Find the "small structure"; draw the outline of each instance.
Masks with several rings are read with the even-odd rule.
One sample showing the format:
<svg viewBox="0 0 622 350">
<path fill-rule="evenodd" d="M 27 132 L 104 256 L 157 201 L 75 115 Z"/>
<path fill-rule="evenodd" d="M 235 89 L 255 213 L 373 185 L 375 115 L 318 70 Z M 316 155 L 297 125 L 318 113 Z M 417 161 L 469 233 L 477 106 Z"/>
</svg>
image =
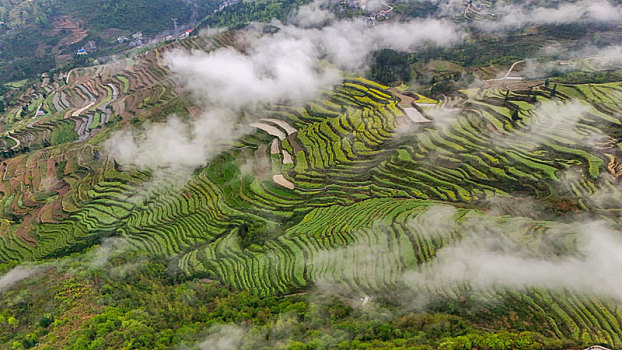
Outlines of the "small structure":
<svg viewBox="0 0 622 350">
<path fill-rule="evenodd" d="M 194 29 L 195 28 L 192 28 L 188 30 L 183 33 L 179 36 L 179 39 L 183 39 L 188 38 Z"/>
<path fill-rule="evenodd" d="M 391 6 L 389 6 L 388 9 L 383 9 L 376 13 L 375 12 L 375 17 L 379 20 L 385 20 L 389 18 L 392 13 L 394 8 Z"/>
<path fill-rule="evenodd" d="M 142 32 L 137 32 L 132 35 L 133 40 L 134 39 L 137 40 L 141 40 L 143 39 L 143 35 Z"/>
<path fill-rule="evenodd" d="M 38 110 L 36 113 L 36 115 L 37 117 L 42 116 L 46 115 L 44 114 L 46 113 L 42 110 Z"/>
<path fill-rule="evenodd" d="M 137 39 L 139 40 L 131 41 L 130 43 L 130 47 L 139 47 L 143 45 L 143 40 L 141 39 Z"/>
<path fill-rule="evenodd" d="M 82 55 L 87 55 L 87 53 L 85 49 L 84 48 L 80 48 L 82 49 L 77 50 L 77 55 L 84 56 Z"/>
<path fill-rule="evenodd" d="M 371 15 L 367 17 L 366 18 L 366 22 L 369 27 L 375 27 L 376 23 L 376 17 L 375 15 Z"/>
<path fill-rule="evenodd" d="M 119 36 L 117 39 L 117 41 L 120 43 L 124 43 L 122 42 L 128 41 L 128 38 L 125 36 Z"/>
</svg>

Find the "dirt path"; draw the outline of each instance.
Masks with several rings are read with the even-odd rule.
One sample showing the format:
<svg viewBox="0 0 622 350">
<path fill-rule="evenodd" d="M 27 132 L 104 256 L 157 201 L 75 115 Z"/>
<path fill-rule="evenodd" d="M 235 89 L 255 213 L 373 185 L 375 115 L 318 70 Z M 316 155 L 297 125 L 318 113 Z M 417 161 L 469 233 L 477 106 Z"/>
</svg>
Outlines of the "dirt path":
<svg viewBox="0 0 622 350">
<path fill-rule="evenodd" d="M 400 99 L 399 103 L 398 101 L 398 106 L 409 106 L 416 100 L 413 97 L 405 95 L 401 93 L 396 89 L 395 88 L 391 88 L 390 90 L 389 88 L 389 92 Z"/>
<path fill-rule="evenodd" d="M 12 136 L 9 131 L 9 133 L 6 134 L 8 138 L 14 140 L 16 143 L 16 145 L 10 148 L 13 150 L 14 150 L 20 146 L 21 142 L 20 140 Z"/>
<path fill-rule="evenodd" d="M 79 117 L 82 113 L 91 108 L 95 103 L 96 102 L 91 102 L 86 106 L 73 112 L 71 116 L 75 117 Z"/>
<path fill-rule="evenodd" d="M 471 3 L 469 2 L 463 13 L 464 18 L 469 19 L 468 14 L 469 10 L 470 12 L 471 7 Z"/>
<path fill-rule="evenodd" d="M 438 104 L 432 103 L 414 103 L 418 106 L 421 107 L 434 108 L 438 106 Z"/>
<path fill-rule="evenodd" d="M 66 84 L 69 85 L 69 83 L 70 77 L 74 69 L 70 70 L 67 74 L 66 80 Z"/>
<path fill-rule="evenodd" d="M 516 66 L 517 65 L 521 63 L 525 62 L 525 60 L 522 60 L 514 62 L 505 75 L 501 78 L 490 79 L 486 80 L 487 82 L 490 81 L 494 81 L 513 80 L 522 80 L 525 78 L 521 77 L 510 77 L 510 75 Z"/>
</svg>

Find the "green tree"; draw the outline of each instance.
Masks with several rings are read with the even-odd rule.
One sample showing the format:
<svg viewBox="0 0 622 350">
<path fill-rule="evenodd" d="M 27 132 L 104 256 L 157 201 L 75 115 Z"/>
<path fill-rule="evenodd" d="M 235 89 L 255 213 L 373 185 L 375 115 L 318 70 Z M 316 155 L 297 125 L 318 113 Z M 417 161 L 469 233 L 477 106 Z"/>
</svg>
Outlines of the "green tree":
<svg viewBox="0 0 622 350">
<path fill-rule="evenodd" d="M 386 85 L 400 81 L 409 81 L 412 75 L 412 72 L 408 53 L 395 51 L 390 49 L 383 49 L 373 53 L 373 61 L 368 75 L 370 79 Z"/>
</svg>

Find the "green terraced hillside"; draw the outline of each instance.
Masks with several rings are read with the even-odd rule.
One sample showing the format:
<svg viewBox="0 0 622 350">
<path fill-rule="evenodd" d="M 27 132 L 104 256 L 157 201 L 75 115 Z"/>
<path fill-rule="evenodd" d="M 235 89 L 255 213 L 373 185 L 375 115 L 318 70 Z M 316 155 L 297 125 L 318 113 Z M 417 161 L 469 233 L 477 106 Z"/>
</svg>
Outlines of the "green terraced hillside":
<svg viewBox="0 0 622 350">
<path fill-rule="evenodd" d="M 9 111 L 2 117 L 11 119 L 11 129 L 2 140 L 5 148 L 24 153 L 1 163 L 0 263 L 15 264 L 31 261 L 48 261 L 84 251 L 110 237 L 121 237 L 134 250 L 165 261 L 173 278 L 187 280 L 202 278 L 263 298 L 302 293 L 327 284 L 347 290 L 352 298 L 372 297 L 381 300 L 397 298 L 406 290 L 413 295 L 432 293 L 443 303 L 463 303 L 466 295 L 482 305 L 465 318 L 501 324 L 520 314 L 522 329 L 540 332 L 548 337 L 622 347 L 622 311 L 612 298 L 581 295 L 571 290 L 496 287 L 483 293 L 462 282 L 415 286 L 404 276 L 413 271 L 431 271 L 436 253 L 483 227 L 498 228 L 497 238 L 510 240 L 536 255 L 545 253 L 545 242 L 573 214 L 620 227 L 620 206 L 607 198 L 622 198 L 617 185 L 622 174 L 622 83 L 539 86 L 529 90 L 474 89 L 462 91 L 458 105 L 450 109 L 443 105 L 407 107 L 430 121 L 413 120 L 387 88 L 365 79 L 347 80 L 303 107 L 280 105 L 267 107 L 249 123 L 255 129 L 197 170 L 186 184 L 169 183 L 154 189 L 148 186 L 153 174 L 148 170 L 121 168 L 101 145 L 114 131 L 143 119 L 162 121 L 169 111 L 181 111 L 192 117 L 192 104 L 179 95 L 178 87 L 160 62 L 164 47 L 144 54 L 138 61 L 75 70 L 38 101 L 49 115 L 40 121 L 18 120 L 19 111 Z M 199 37 L 174 45 L 203 50 L 232 43 L 229 32 L 210 41 Z M 574 232 L 563 232 L 560 251 L 578 250 Z M 538 207 L 527 214 L 512 204 L 524 201 Z"/>
</svg>

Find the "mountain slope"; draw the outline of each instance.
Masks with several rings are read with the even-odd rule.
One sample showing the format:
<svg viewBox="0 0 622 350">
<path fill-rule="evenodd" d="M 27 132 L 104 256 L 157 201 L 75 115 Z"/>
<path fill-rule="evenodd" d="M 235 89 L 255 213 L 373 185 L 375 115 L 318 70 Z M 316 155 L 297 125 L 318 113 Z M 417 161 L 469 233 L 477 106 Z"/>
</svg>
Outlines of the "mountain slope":
<svg viewBox="0 0 622 350">
<path fill-rule="evenodd" d="M 436 274 L 432 260 L 447 249 L 485 233 L 481 241 L 498 240 L 535 259 L 560 258 L 583 251 L 579 243 L 582 233 L 565 227 L 574 214 L 619 225 L 619 208 L 602 197 L 621 198 L 616 185 L 620 172 L 620 117 L 621 83 L 535 85 L 529 90 L 479 89 L 463 90 L 457 99 L 435 104 L 402 101 L 385 87 L 364 79 L 349 79 L 303 107 L 269 106 L 247 121 L 254 130 L 199 169 L 188 183 L 149 188 L 152 171 L 122 169 L 102 150 L 102 141 L 125 125 L 159 121 L 174 112 L 190 120 L 199 112 L 162 62 L 162 56 L 171 48 L 210 50 L 235 43 L 234 32 L 225 32 L 211 38 L 201 36 L 150 51 L 135 60 L 73 70 L 23 97 L 34 108 L 9 110 L 4 116 L 6 134 L 2 140 L 7 157 L 1 164 L 2 234 L 0 238 L 0 262 L 7 264 L 50 260 L 86 251 L 110 237 L 120 238 L 130 252 L 149 259 L 167 261 L 170 277 L 177 280 L 203 278 L 217 281 L 232 290 L 270 300 L 324 286 L 330 290 L 345 290 L 346 298 L 392 302 L 418 295 L 432 295 L 432 302 L 481 327 L 538 332 L 549 338 L 579 344 L 599 343 L 622 347 L 621 314 L 611 293 L 588 297 L 570 289 L 493 285 L 483 290 L 440 273 L 434 283 L 422 285 L 420 278 Z M 538 208 L 531 211 L 509 203 L 523 202 Z M 562 242 L 551 248 L 550 236 Z M 34 116 L 39 109 L 46 113 L 42 118 Z M 100 306 L 92 305 L 94 315 Z"/>
</svg>

